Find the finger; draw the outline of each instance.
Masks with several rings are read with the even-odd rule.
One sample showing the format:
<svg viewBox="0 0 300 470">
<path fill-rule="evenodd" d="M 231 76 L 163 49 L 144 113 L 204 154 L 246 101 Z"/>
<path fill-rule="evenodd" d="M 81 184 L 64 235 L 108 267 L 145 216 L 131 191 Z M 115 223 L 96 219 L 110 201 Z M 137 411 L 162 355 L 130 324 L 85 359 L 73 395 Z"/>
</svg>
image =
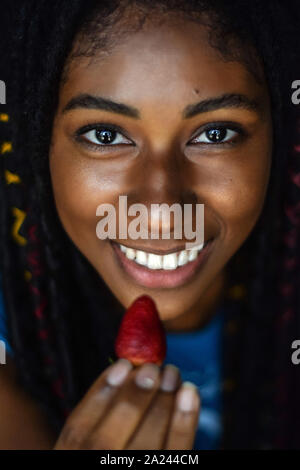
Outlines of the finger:
<svg viewBox="0 0 300 470">
<path fill-rule="evenodd" d="M 169 450 L 192 450 L 195 439 L 198 424 L 200 409 L 200 397 L 196 386 L 189 382 L 184 382 L 177 394 L 175 404 L 175 409 L 165 444 L 164 449 Z"/>
<path fill-rule="evenodd" d="M 180 378 L 179 369 L 171 364 L 167 364 L 164 368 L 159 391 L 152 402 L 144 418 L 126 447 L 126 450 L 158 450 L 163 449 L 163 445 L 166 435 L 174 406 L 175 396 L 174 392 L 176 391 L 180 384 Z"/>
<path fill-rule="evenodd" d="M 108 412 L 97 426 L 87 444 L 89 449 L 98 449 L 120 450 L 124 449 L 144 415 L 157 391 L 160 384 L 160 368 L 156 365 L 151 363 L 147 363 L 142 366 L 137 368 L 133 372 L 129 379 L 123 386 L 113 400 L 112 405 Z"/>
<path fill-rule="evenodd" d="M 120 359 L 107 368 L 97 379 L 93 384 L 67 420 L 62 432 L 56 444 L 55 449 L 80 449 L 87 437 L 92 431 L 106 411 L 118 390 L 118 387 L 124 383 L 129 377 L 133 370 L 132 364 L 125 359 Z"/>
</svg>

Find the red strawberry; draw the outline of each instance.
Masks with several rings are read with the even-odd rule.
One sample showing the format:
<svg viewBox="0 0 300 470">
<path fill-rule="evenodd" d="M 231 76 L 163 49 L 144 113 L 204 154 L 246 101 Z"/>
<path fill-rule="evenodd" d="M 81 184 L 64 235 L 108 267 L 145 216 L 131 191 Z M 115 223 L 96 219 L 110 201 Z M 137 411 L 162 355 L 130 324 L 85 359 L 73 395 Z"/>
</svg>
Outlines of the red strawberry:
<svg viewBox="0 0 300 470">
<path fill-rule="evenodd" d="M 115 352 L 118 358 L 127 358 L 135 367 L 149 361 L 158 365 L 161 365 L 165 359 L 166 351 L 166 333 L 163 325 L 161 321 L 154 301 L 148 295 L 143 295 L 136 299 L 127 310 L 122 319 L 115 343 Z"/>
</svg>

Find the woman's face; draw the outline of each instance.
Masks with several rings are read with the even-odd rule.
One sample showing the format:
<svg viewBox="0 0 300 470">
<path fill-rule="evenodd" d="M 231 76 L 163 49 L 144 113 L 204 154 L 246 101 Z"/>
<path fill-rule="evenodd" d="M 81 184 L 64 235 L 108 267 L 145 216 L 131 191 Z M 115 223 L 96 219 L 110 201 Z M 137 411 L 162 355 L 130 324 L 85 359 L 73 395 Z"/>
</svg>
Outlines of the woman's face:
<svg viewBox="0 0 300 470">
<path fill-rule="evenodd" d="M 163 321 L 174 329 L 200 324 L 204 319 L 208 295 L 213 299 L 227 263 L 251 232 L 261 212 L 268 183 L 272 148 L 272 132 L 269 97 L 266 84 L 257 80 L 241 62 L 223 61 L 217 50 L 209 46 L 205 29 L 196 23 L 181 19 L 160 26 L 153 24 L 120 40 L 108 54 L 100 54 L 91 61 L 86 58 L 75 59 L 60 90 L 59 103 L 54 124 L 50 157 L 50 169 L 57 210 L 65 230 L 78 248 L 94 267 L 120 302 L 126 307 L 139 295 L 148 294 L 156 301 Z M 117 226 L 116 238 L 101 240 L 96 236 L 96 226 L 100 219 L 95 212 L 100 204 L 112 204 L 116 210 L 117 222 L 120 214 L 130 222 L 134 217 L 119 213 L 119 196 L 127 195 L 127 204 L 141 203 L 150 211 L 151 204 L 193 204 L 204 204 L 204 240 L 209 242 L 201 252 L 190 254 L 184 252 L 187 239 L 172 239 L 172 217 L 170 223 L 171 239 L 148 239 L 120 239 Z M 122 252 L 119 244 L 131 249 Z M 149 219 L 149 237 L 152 223 Z"/>
</svg>

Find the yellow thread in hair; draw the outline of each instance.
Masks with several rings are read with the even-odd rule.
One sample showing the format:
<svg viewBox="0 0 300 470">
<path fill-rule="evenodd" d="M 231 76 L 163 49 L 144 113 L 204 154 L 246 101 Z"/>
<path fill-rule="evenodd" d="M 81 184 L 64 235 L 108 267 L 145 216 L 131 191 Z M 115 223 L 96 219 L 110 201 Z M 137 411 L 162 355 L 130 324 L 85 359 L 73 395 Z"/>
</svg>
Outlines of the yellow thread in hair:
<svg viewBox="0 0 300 470">
<path fill-rule="evenodd" d="M 9 119 L 9 115 L 4 113 L 1 113 L 0 116 L 0 121 L 3 122 L 7 122 Z"/>
<path fill-rule="evenodd" d="M 32 276 L 31 272 L 27 270 L 24 272 L 24 276 L 25 280 L 29 282 L 31 280 Z"/>
<path fill-rule="evenodd" d="M 3 154 L 7 153 L 12 152 L 12 143 L 10 142 L 3 142 L 1 146 L 1 154 Z"/>
<path fill-rule="evenodd" d="M 15 207 L 12 208 L 13 216 L 14 216 L 16 220 L 13 224 L 12 231 L 12 235 L 14 239 L 19 245 L 24 246 L 27 242 L 27 241 L 23 236 L 19 234 L 19 231 L 24 221 L 26 216 L 25 212 Z"/>
<path fill-rule="evenodd" d="M 18 175 L 13 173 L 8 170 L 5 170 L 5 177 L 7 184 L 16 184 L 21 183 L 21 179 Z"/>
</svg>

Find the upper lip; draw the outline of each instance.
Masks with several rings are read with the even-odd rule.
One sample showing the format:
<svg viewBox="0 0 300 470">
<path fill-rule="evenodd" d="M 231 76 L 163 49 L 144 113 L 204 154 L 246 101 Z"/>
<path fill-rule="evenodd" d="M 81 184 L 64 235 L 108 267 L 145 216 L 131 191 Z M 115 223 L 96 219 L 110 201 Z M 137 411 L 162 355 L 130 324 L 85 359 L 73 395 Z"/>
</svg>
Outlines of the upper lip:
<svg viewBox="0 0 300 470">
<path fill-rule="evenodd" d="M 165 255 L 186 250 L 186 248 L 183 244 L 183 246 L 178 246 L 178 245 L 168 249 L 160 249 L 147 246 L 140 246 L 138 247 L 128 246 L 123 243 L 111 240 L 112 243 L 120 244 L 126 247 L 126 248 L 130 248 L 135 250 L 142 251 L 159 255 Z M 207 242 L 212 240 L 212 237 L 207 239 L 204 243 L 208 243 Z"/>
</svg>

